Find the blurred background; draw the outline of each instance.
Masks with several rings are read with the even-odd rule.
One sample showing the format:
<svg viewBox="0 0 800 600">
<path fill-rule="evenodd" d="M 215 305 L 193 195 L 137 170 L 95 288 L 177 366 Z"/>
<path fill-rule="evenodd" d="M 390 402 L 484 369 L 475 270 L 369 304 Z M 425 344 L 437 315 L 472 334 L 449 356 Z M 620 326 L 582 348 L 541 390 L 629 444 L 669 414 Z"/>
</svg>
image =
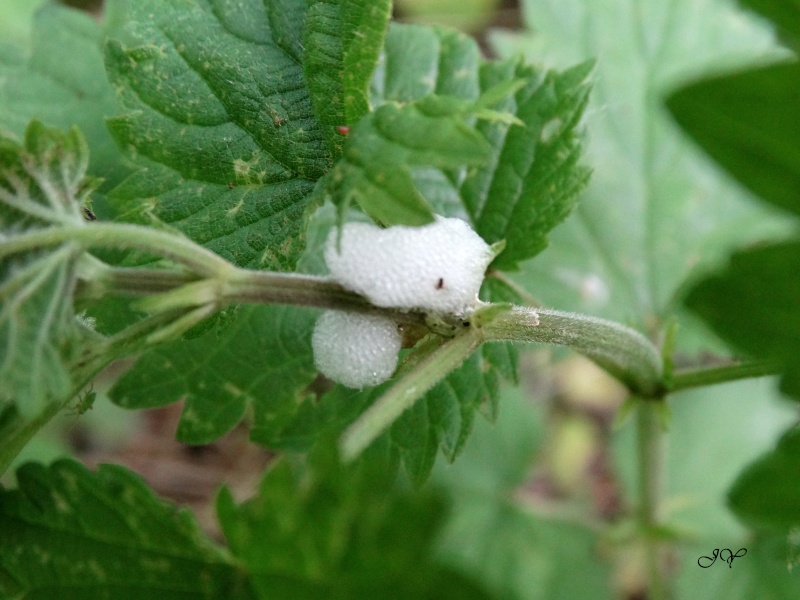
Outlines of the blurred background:
<svg viewBox="0 0 800 600">
<path fill-rule="evenodd" d="M 522 53 L 532 60 L 559 68 L 598 56 L 597 93 L 585 121 L 591 145 L 586 162 L 596 168 L 595 182 L 584 199 L 589 214 L 605 200 L 620 206 L 608 209 L 620 230 L 610 235 L 611 257 L 597 258 L 598 250 L 576 244 L 571 224 L 558 229 L 550 249 L 513 277 L 515 282 L 552 306 L 614 318 L 657 333 L 664 323 L 645 321 L 634 300 L 619 299 L 637 286 L 635 256 L 624 248 L 627 196 L 648 193 L 648 186 L 666 186 L 672 193 L 696 196 L 706 212 L 688 215 L 703 231 L 704 252 L 684 247 L 670 227 L 680 229 L 682 221 L 664 227 L 663 239 L 671 245 L 659 255 L 664 264 L 677 261 L 686 271 L 701 259 L 717 260 L 723 251 L 746 240 L 740 235 L 726 235 L 759 214 L 755 232 L 781 230 L 774 216 L 733 185 L 712 164 L 690 149 L 657 108 L 659 91 L 697 70 L 688 38 L 713 46 L 721 65 L 776 53 L 769 29 L 722 1 L 679 2 L 683 27 L 671 30 L 675 39 L 660 56 L 648 56 L 651 37 L 633 54 L 608 42 L 610 26 L 618 18 L 625 28 L 625 13 L 617 14 L 608 0 L 594 17 L 587 2 L 549 2 L 502 0 L 396 0 L 397 20 L 448 25 L 476 36 L 488 57 Z M 442 487 L 452 500 L 453 514 L 441 544 L 441 553 L 452 563 L 477 572 L 506 598 L 642 598 L 641 547 L 626 543 L 636 481 L 633 427 L 618 413 L 627 391 L 586 359 L 561 350 L 529 348 L 522 356 L 519 387 L 505 386 L 499 420 L 493 427 L 480 419 L 463 455 L 451 467 L 439 458 L 433 483 Z M 725 493 L 741 467 L 772 446 L 778 434 L 796 419 L 796 410 L 780 398 L 773 380 L 762 379 L 684 393 L 674 397 L 667 461 L 667 515 L 690 531 L 683 553 L 674 555 L 671 570 L 686 598 L 724 597 L 724 589 L 742 585 L 742 572 L 722 582 L 693 567 L 696 557 L 716 547 L 737 547 L 747 534 L 725 508 Z M 104 392 L 127 365 L 119 363 L 94 384 L 95 403 L 58 417 L 26 449 L 17 462 L 72 455 L 91 466 L 103 462 L 122 463 L 143 476 L 159 495 L 191 508 L 207 531 L 219 538 L 213 507 L 219 485 L 226 483 L 239 500 L 251 495 L 272 455 L 249 442 L 242 427 L 209 446 L 186 446 L 173 440 L 182 406 L 132 413 L 111 405 Z M 26 49 L 32 40 L 31 20 L 40 1 L 0 0 L 0 41 Z M 726 351 L 706 330 L 689 318 L 679 337 L 678 363 L 711 365 Z M 624 156 L 632 146 L 634 154 L 661 136 L 672 153 L 690 154 L 687 164 L 671 162 L 669 153 L 657 156 L 651 172 L 634 174 Z M 720 234 L 708 213 L 712 194 L 729 198 L 731 217 Z M 582 23 L 587 28 L 585 38 L 546 27 L 560 18 Z M 62 2 L 102 19 L 102 0 Z M 721 38 L 739 40 L 751 58 L 737 58 L 733 43 L 720 45 Z M 642 133 L 639 110 L 647 111 L 656 131 Z M 704 31 L 706 10 L 718 10 L 720 22 Z M 680 279 L 664 266 L 664 288 Z M 666 297 L 652 301 L 661 309 L 675 299 Z M 611 275 L 609 264 L 623 265 L 621 274 Z M 536 35 L 539 21 L 552 39 Z M 650 61 L 658 61 L 660 71 L 648 71 Z M 669 219 L 668 208 L 653 217 Z M 713 583 L 713 595 L 702 594 Z"/>
</svg>

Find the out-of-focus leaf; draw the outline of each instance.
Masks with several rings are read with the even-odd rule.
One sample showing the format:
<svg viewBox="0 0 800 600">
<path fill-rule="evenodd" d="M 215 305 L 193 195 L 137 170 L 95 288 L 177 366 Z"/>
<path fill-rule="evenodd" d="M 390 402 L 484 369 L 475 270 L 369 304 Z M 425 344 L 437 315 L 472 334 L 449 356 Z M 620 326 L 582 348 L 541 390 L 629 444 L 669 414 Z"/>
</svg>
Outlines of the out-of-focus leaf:
<svg viewBox="0 0 800 600">
<path fill-rule="evenodd" d="M 747 467 L 739 476 L 729 492 L 729 502 L 731 508 L 737 516 L 745 522 L 756 527 L 765 527 L 776 529 L 785 535 L 794 527 L 800 526 L 800 484 L 800 429 L 795 427 L 783 436 L 774 451 L 763 456 Z"/>
<path fill-rule="evenodd" d="M 495 425 L 479 421 L 457 464 L 434 471 L 433 481 L 445 488 L 453 503 L 453 510 L 440 547 L 444 560 L 477 575 L 497 597 L 530 600 L 541 598 L 593 598 L 608 600 L 615 597 L 609 585 L 612 565 L 598 551 L 595 534 L 584 526 L 556 518 L 548 518 L 544 509 L 540 515 L 526 509 L 527 502 L 536 507 L 537 497 L 527 492 L 524 483 L 529 476 L 544 435 L 541 406 L 519 389 L 505 389 L 502 398 L 503 407 Z"/>
<path fill-rule="evenodd" d="M 689 292 L 685 301 L 687 306 L 701 317 L 726 341 L 747 354 L 779 361 L 783 366 L 782 390 L 800 399 L 800 365 L 797 360 L 800 353 L 800 315 L 797 310 L 800 305 L 800 242 L 786 242 L 741 251 L 733 255 L 726 268 L 698 282 Z"/>
<path fill-rule="evenodd" d="M 698 542 L 714 548 L 746 545 L 749 533 L 727 506 L 728 491 L 742 469 L 775 446 L 773 441 L 797 420 L 796 409 L 777 392 L 775 380 L 766 378 L 738 382 L 681 392 L 670 397 L 671 420 L 666 442 L 667 446 L 663 503 L 665 521 Z M 613 442 L 619 479 L 628 497 L 635 498 L 637 488 L 636 427 L 629 421 L 615 436 Z"/>
<path fill-rule="evenodd" d="M 258 495 L 237 507 L 225 488 L 218 499 L 218 514 L 233 553 L 252 573 L 254 587 L 263 599 L 275 597 L 309 599 L 324 597 L 345 600 L 350 598 L 486 599 L 490 597 L 465 575 L 438 562 L 433 551 L 444 508 L 439 498 L 429 493 L 411 495 L 393 491 L 391 474 L 378 456 L 345 469 L 335 464 L 335 458 L 329 455 L 323 460 L 316 460 L 310 471 L 303 472 L 284 462 L 271 469 L 262 482 Z"/>
<path fill-rule="evenodd" d="M 696 151 L 666 116 L 661 99 L 662 91 L 707 69 L 736 64 L 777 53 L 768 30 L 721 0 L 684 0 L 621 3 L 616 0 L 527 0 L 523 3 L 525 22 L 531 33 L 494 35 L 493 44 L 503 55 L 521 52 L 535 60 L 561 68 L 591 58 L 596 59 L 591 98 L 585 114 L 589 134 L 585 160 L 593 169 L 590 183 L 573 217 L 552 232 L 550 248 L 524 266 L 518 280 L 548 306 L 588 313 L 644 327 L 673 313 L 677 290 L 693 270 L 712 263 L 736 246 L 782 230 L 783 225 L 757 206 Z"/>
<path fill-rule="evenodd" d="M 0 258 L 0 407 L 14 402 L 20 415 L 28 420 L 39 413 L 47 403 L 66 399 L 74 391 L 70 364 L 79 355 L 85 331 L 76 318 L 72 298 L 76 277 L 76 262 L 82 251 L 80 246 L 67 242 L 46 251 L 17 254 Z M 85 177 L 88 160 L 88 151 L 85 140 L 76 128 L 66 134 L 47 128 L 35 121 L 27 129 L 23 147 L 8 138 L 0 136 L 0 241 L 12 241 L 15 236 L 65 223 L 88 226 L 84 218 L 83 207 L 87 191 Z"/>
<path fill-rule="evenodd" d="M 157 499 L 138 477 L 120 467 L 105 465 L 92 473 L 74 461 L 62 460 L 47 468 L 32 462 L 17 470 L 18 490 L 0 490 L 0 593 L 3 598 L 58 599 L 68 600 L 129 598 L 135 600 L 159 597 L 179 599 L 244 599 L 253 598 L 241 570 L 202 534 L 193 517 Z"/>
<path fill-rule="evenodd" d="M 743 71 L 736 73 L 702 80 L 680 90 L 668 98 L 667 105 L 679 123 L 703 149 L 732 175 L 760 197 L 780 207 L 800 215 L 800 64 L 793 62 Z"/>
<path fill-rule="evenodd" d="M 13 44 L 27 41 L 30 35 L 33 16 L 38 7 L 44 0 L 34 0 L 27 2 L 19 2 L 19 0 L 0 0 L 0 38 L 10 46 Z"/>
<path fill-rule="evenodd" d="M 785 537 L 760 535 L 728 544 L 721 545 L 713 542 L 703 545 L 693 544 L 685 549 L 675 584 L 677 598 L 689 600 L 695 598 L 723 598 L 733 600 L 748 600 L 755 598 L 766 600 L 781 600 L 797 597 L 800 592 L 800 571 L 786 569 L 786 546 Z M 726 547 L 734 553 L 740 553 L 743 547 L 747 553 L 735 559 L 730 564 L 719 558 L 707 568 L 701 568 L 697 562 L 700 557 L 711 557 L 715 549 L 722 550 Z M 701 564 L 710 564 L 706 559 Z M 727 551 L 722 554 L 727 557 Z"/>
<path fill-rule="evenodd" d="M 797 0 L 738 0 L 741 5 L 756 11 L 760 13 L 775 23 L 780 32 L 784 33 L 796 46 L 800 41 L 800 2 Z"/>
<path fill-rule="evenodd" d="M 492 20 L 500 0 L 398 0 L 396 4 L 402 16 L 418 22 L 448 26 L 464 31 L 474 32 L 479 31 Z"/>
<path fill-rule="evenodd" d="M 101 48 L 105 35 L 100 25 L 87 14 L 52 3 L 41 10 L 35 18 L 32 35 L 32 47 L 29 53 L 7 49 L 0 52 L 0 127 L 21 136 L 30 121 L 36 119 L 50 126 L 67 129 L 76 124 L 86 136 L 91 152 L 90 174 L 106 179 L 108 187 L 118 182 L 130 172 L 106 127 L 105 117 L 113 115 L 117 111 L 114 91 L 106 78 Z"/>
</svg>

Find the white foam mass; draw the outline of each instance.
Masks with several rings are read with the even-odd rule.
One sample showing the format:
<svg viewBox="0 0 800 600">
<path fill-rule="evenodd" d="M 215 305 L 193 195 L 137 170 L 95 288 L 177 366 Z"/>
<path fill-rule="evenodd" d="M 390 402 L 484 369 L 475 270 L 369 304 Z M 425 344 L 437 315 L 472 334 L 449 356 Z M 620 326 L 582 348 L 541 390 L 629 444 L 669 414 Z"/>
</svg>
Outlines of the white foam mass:
<svg viewBox="0 0 800 600">
<path fill-rule="evenodd" d="M 343 286 L 365 296 L 376 306 L 463 314 L 474 301 L 481 285 L 485 271 L 492 258 L 490 246 L 461 219 L 437 217 L 433 223 L 422 227 L 395 226 L 383 229 L 368 223 L 348 223 L 342 228 L 340 245 L 337 249 L 337 230 L 331 231 L 325 251 L 325 259 L 332 277 Z"/>
<path fill-rule="evenodd" d="M 318 318 L 312 337 L 312 345 L 317 369 L 327 377 L 348 387 L 359 388 L 377 385 L 388 379 L 395 370 L 402 342 L 402 338 L 395 323 L 390 319 L 384 317 L 337 311 L 326 311 Z"/>
</svg>

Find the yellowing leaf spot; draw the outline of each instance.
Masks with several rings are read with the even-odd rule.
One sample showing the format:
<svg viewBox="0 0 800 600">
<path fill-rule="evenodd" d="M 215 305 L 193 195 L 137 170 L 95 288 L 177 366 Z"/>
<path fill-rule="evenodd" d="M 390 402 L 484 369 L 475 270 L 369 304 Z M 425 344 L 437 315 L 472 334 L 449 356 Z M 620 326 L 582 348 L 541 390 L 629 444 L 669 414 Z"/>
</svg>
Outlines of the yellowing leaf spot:
<svg viewBox="0 0 800 600">
<path fill-rule="evenodd" d="M 244 198 L 243 198 L 239 200 L 239 201 L 236 205 L 229 209 L 226 213 L 228 217 L 231 217 L 237 213 L 241 208 L 244 204 Z"/>
</svg>

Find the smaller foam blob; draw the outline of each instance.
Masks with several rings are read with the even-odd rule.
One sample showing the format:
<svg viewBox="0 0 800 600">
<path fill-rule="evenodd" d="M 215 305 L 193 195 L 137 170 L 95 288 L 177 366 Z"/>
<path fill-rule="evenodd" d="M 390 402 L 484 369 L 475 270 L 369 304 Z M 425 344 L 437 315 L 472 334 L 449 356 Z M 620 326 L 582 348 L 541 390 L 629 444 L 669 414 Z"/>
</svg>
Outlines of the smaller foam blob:
<svg viewBox="0 0 800 600">
<path fill-rule="evenodd" d="M 316 366 L 321 373 L 336 382 L 352 388 L 360 388 L 377 385 L 389 379 L 396 367 L 402 343 L 402 338 L 394 321 L 385 317 L 337 311 L 326 311 L 317 320 L 312 338 L 312 344 Z"/>
<path fill-rule="evenodd" d="M 493 258 L 489 245 L 461 219 L 437 217 L 433 223 L 422 227 L 395 226 L 384 229 L 365 223 L 348 223 L 342 228 L 340 244 L 337 249 L 337 231 L 332 231 L 326 247 L 325 259 L 332 277 L 346 288 L 364 295 L 376 306 L 406 309 L 419 309 L 444 313 L 463 314 L 474 302 L 484 277 L 484 272 Z"/>
</svg>

